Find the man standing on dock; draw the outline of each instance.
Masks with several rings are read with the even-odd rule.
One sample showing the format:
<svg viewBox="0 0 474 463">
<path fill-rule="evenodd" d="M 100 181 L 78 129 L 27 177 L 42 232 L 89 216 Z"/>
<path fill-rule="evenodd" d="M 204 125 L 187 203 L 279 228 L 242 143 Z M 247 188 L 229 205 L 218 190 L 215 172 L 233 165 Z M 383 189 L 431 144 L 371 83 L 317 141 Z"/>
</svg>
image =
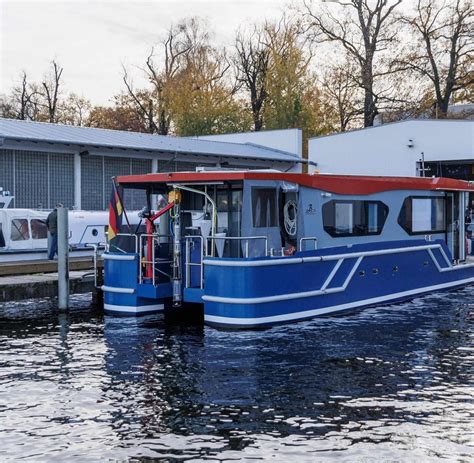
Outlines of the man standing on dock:
<svg viewBox="0 0 474 463">
<path fill-rule="evenodd" d="M 55 208 L 48 216 L 46 220 L 47 229 L 50 235 L 48 254 L 48 260 L 54 260 L 54 258 L 57 253 L 58 238 L 57 235 L 57 207 L 63 207 L 62 203 L 58 203 Z"/>
</svg>

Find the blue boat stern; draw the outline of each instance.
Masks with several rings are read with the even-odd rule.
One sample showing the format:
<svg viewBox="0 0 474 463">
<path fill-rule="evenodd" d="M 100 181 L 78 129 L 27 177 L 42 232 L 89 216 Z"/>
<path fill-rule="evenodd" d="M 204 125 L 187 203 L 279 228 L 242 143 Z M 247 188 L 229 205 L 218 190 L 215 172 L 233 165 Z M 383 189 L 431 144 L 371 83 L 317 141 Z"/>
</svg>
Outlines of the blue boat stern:
<svg viewBox="0 0 474 463">
<path fill-rule="evenodd" d="M 137 316 L 162 312 L 164 311 L 166 297 L 169 297 L 171 289 L 170 285 L 166 284 L 155 286 L 144 281 L 141 285 L 138 280 L 139 270 L 139 255 L 135 253 L 106 253 L 103 255 L 104 261 L 104 284 L 102 288 L 104 295 L 104 312 L 109 315 L 122 316 Z"/>
</svg>

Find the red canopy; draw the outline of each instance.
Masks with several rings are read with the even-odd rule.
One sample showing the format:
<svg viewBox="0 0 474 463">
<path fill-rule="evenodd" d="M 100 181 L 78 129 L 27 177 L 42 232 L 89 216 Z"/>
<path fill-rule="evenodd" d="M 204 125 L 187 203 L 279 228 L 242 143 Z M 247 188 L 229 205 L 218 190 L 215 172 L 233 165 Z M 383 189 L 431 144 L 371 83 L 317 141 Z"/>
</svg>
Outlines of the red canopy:
<svg viewBox="0 0 474 463">
<path fill-rule="evenodd" d="M 289 182 L 337 194 L 368 194 L 396 190 L 433 190 L 456 191 L 474 191 L 474 183 L 461 180 L 440 177 L 436 178 L 364 176 L 313 174 L 306 174 L 275 172 L 241 171 L 210 171 L 206 172 L 176 172 L 121 176 L 117 177 L 117 182 L 125 187 L 145 188 L 157 184 L 190 183 L 198 183 L 253 180 L 273 180 Z"/>
</svg>

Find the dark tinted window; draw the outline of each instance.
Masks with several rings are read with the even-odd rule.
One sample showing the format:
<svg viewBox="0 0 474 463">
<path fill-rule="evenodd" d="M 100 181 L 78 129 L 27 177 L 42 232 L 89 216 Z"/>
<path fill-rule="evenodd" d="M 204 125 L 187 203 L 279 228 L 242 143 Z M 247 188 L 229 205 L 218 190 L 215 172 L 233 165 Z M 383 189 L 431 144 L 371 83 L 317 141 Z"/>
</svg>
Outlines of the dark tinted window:
<svg viewBox="0 0 474 463">
<path fill-rule="evenodd" d="M 276 188 L 253 188 L 252 193 L 253 226 L 256 228 L 271 227 L 277 227 L 276 200 Z"/>
<path fill-rule="evenodd" d="M 31 219 L 31 228 L 32 238 L 35 239 L 43 239 L 47 238 L 47 228 L 46 224 L 44 220 L 35 219 Z"/>
<path fill-rule="evenodd" d="M 444 232 L 446 228 L 445 211 L 445 197 L 421 197 L 410 196 L 405 199 L 400 212 L 398 219 L 399 224 L 403 227 L 408 234 L 440 233 Z"/>
<path fill-rule="evenodd" d="M 362 201 L 356 200 L 352 201 L 340 200 L 333 200 L 323 205 L 323 225 L 326 232 L 335 237 L 354 236 L 376 235 L 381 233 L 388 213 L 388 207 L 383 203 L 379 201 Z"/>
<path fill-rule="evenodd" d="M 11 223 L 11 241 L 21 241 L 29 239 L 29 235 L 28 220 L 26 219 L 14 219 Z"/>
</svg>

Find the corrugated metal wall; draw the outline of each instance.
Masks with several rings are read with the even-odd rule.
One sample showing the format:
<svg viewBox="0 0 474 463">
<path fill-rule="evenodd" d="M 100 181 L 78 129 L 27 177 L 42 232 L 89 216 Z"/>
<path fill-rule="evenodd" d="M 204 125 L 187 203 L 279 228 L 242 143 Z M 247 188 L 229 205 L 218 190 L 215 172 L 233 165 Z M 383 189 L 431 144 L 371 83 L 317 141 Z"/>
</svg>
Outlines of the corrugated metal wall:
<svg viewBox="0 0 474 463">
<path fill-rule="evenodd" d="M 71 208 L 74 204 L 74 161 L 73 156 L 66 154 L 49 153 L 29 151 L 7 150 L 0 150 L 0 186 L 9 191 L 15 196 L 14 207 L 27 208 L 51 208 L 58 202 L 62 202 L 66 206 Z"/>
<path fill-rule="evenodd" d="M 122 175 L 139 174 L 150 173 L 152 169 L 152 164 L 151 160 L 145 159 L 139 159 L 86 155 L 81 158 L 81 179 L 82 183 L 81 196 L 82 208 L 88 210 L 99 210 L 106 209 L 109 203 L 112 185 L 112 177 Z M 137 191 L 129 191 L 124 198 L 125 207 L 128 209 L 141 209 L 145 204 L 145 196 L 143 192 Z"/>
<path fill-rule="evenodd" d="M 15 197 L 13 207 L 51 209 L 59 201 L 67 207 L 74 207 L 74 158 L 73 154 L 0 149 L 0 187 L 10 191 Z M 83 210 L 105 210 L 108 206 L 112 185 L 111 180 L 112 176 L 150 173 L 152 169 L 152 159 L 144 159 L 91 155 L 81 156 L 81 205 Z M 215 166 L 215 163 L 206 163 L 197 157 L 192 157 L 197 161 L 191 162 L 172 160 L 158 160 L 158 172 L 187 171 L 194 171 L 199 166 Z M 136 191 L 127 191 L 124 200 L 126 208 L 132 210 L 141 209 L 145 204 L 145 197 L 144 192 Z"/>
</svg>

